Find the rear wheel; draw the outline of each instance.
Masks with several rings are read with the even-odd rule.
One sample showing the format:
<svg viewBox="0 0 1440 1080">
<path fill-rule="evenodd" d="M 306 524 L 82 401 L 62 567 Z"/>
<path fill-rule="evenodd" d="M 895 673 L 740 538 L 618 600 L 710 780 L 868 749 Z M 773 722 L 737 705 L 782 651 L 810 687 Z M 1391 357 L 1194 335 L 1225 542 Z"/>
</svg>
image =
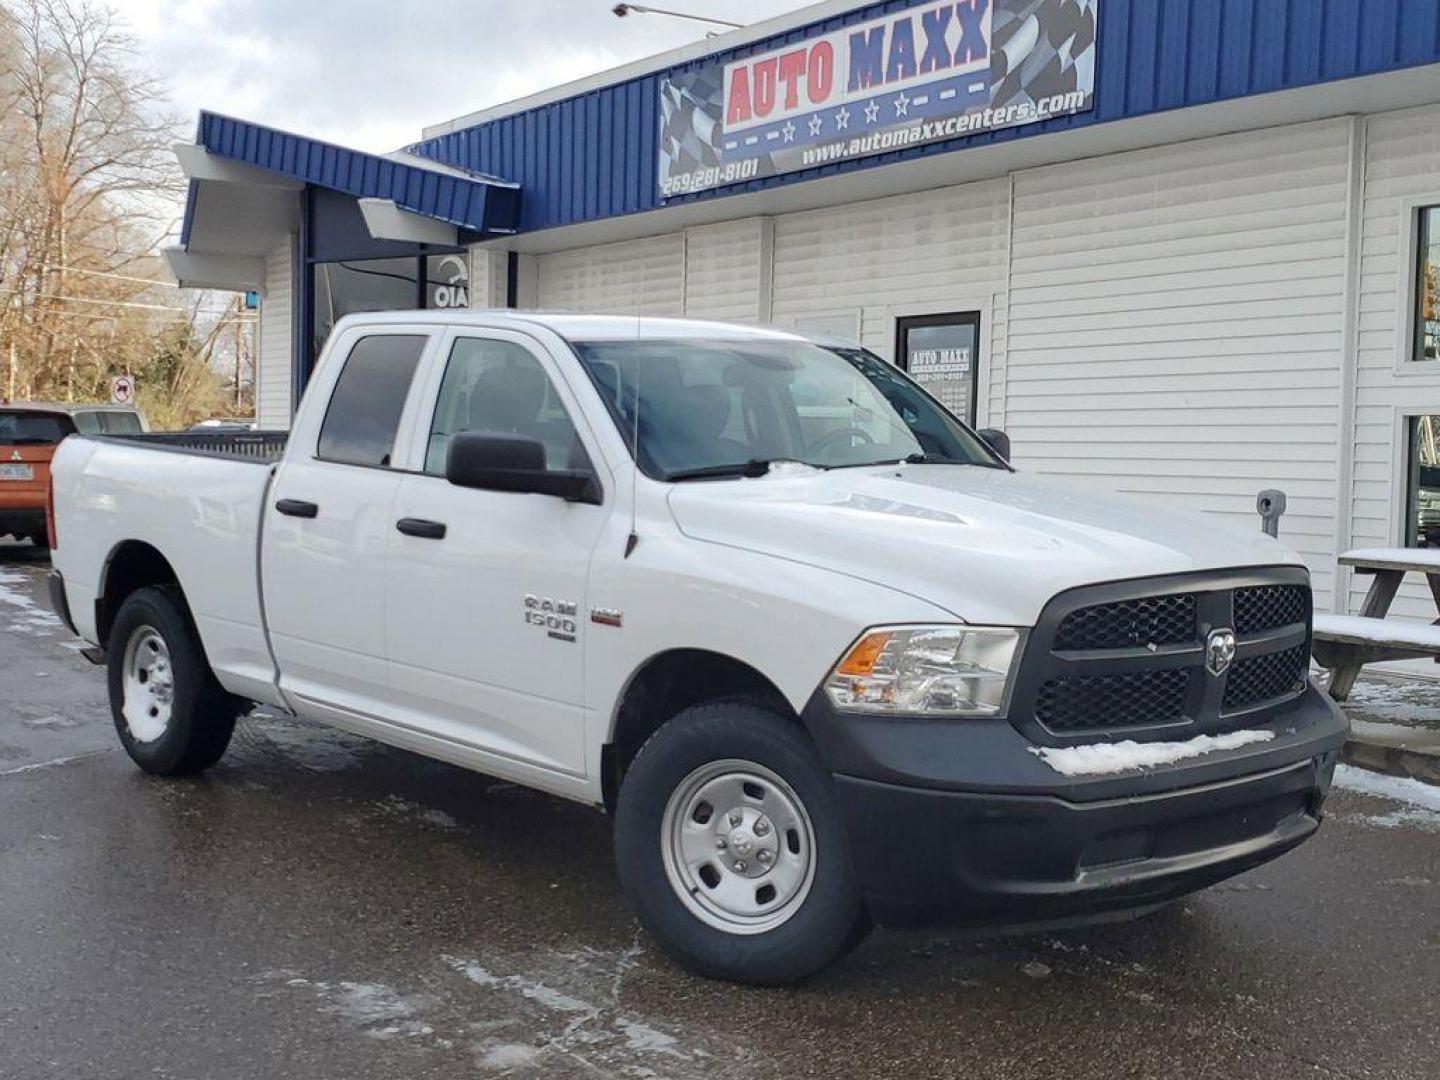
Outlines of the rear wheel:
<svg viewBox="0 0 1440 1080">
<path fill-rule="evenodd" d="M 617 862 L 622 883 L 641 920 L 666 951 L 686 967 L 707 976 L 760 985 L 794 982 L 828 965 L 860 940 L 868 927 L 829 778 L 802 731 L 793 722 L 769 710 L 738 702 L 706 705 L 687 710 L 663 726 L 640 751 L 622 783 L 616 818 Z"/>
<path fill-rule="evenodd" d="M 242 704 L 222 689 L 211 672 L 178 590 L 146 587 L 129 596 L 116 615 L 107 649 L 109 694 L 115 727 L 128 754 L 142 769 L 155 775 L 175 776 L 197 773 L 216 763 L 226 751 Z"/>
</svg>

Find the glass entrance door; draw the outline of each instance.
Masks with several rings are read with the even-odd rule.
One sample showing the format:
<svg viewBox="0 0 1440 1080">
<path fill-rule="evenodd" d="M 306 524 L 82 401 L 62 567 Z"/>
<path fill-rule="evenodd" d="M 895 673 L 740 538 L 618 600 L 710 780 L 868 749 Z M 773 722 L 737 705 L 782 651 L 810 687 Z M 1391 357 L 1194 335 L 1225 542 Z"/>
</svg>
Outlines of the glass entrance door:
<svg viewBox="0 0 1440 1080">
<path fill-rule="evenodd" d="M 897 342 L 896 355 L 899 365 L 956 416 L 972 425 L 976 422 L 976 408 L 980 331 L 980 312 L 963 312 L 902 318 L 897 321 Z"/>
</svg>

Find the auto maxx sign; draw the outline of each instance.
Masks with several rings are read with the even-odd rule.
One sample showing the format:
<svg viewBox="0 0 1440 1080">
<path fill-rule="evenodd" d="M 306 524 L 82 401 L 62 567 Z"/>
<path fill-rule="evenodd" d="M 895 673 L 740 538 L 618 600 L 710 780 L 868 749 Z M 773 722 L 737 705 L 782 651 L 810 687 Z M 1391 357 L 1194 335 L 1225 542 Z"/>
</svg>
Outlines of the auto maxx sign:
<svg viewBox="0 0 1440 1080">
<path fill-rule="evenodd" d="M 822 34 L 725 65 L 714 64 L 674 73 L 662 80 L 659 180 L 662 197 L 670 197 L 1085 111 L 1094 106 L 1097 0 L 928 0 L 886 17 Z"/>
</svg>

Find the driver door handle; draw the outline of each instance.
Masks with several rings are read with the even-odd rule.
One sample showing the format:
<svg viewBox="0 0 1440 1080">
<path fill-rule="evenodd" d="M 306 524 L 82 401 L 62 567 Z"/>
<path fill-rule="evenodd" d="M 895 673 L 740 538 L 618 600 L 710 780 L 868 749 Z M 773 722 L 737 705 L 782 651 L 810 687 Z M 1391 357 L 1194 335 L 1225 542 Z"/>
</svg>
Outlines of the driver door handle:
<svg viewBox="0 0 1440 1080">
<path fill-rule="evenodd" d="M 408 536 L 425 539 L 442 540 L 447 536 L 447 526 L 442 523 L 422 519 L 406 518 L 397 522 L 396 527 L 399 532 Z"/>
<path fill-rule="evenodd" d="M 280 499 L 275 503 L 275 508 L 280 514 L 298 518 L 313 519 L 318 516 L 319 508 L 317 504 L 305 501 L 292 499 Z"/>
</svg>

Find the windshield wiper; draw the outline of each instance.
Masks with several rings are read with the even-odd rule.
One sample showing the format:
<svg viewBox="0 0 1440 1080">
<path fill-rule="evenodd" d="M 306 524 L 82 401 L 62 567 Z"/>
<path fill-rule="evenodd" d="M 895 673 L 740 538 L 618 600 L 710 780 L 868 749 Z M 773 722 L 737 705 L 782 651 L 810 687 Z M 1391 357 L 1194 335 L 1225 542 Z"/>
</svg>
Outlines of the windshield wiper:
<svg viewBox="0 0 1440 1080">
<path fill-rule="evenodd" d="M 732 463 L 679 470 L 665 474 L 664 479 L 668 482 L 715 478 L 757 478 L 765 476 L 768 472 L 772 462 L 767 460 L 752 459 L 744 463 Z"/>
</svg>

